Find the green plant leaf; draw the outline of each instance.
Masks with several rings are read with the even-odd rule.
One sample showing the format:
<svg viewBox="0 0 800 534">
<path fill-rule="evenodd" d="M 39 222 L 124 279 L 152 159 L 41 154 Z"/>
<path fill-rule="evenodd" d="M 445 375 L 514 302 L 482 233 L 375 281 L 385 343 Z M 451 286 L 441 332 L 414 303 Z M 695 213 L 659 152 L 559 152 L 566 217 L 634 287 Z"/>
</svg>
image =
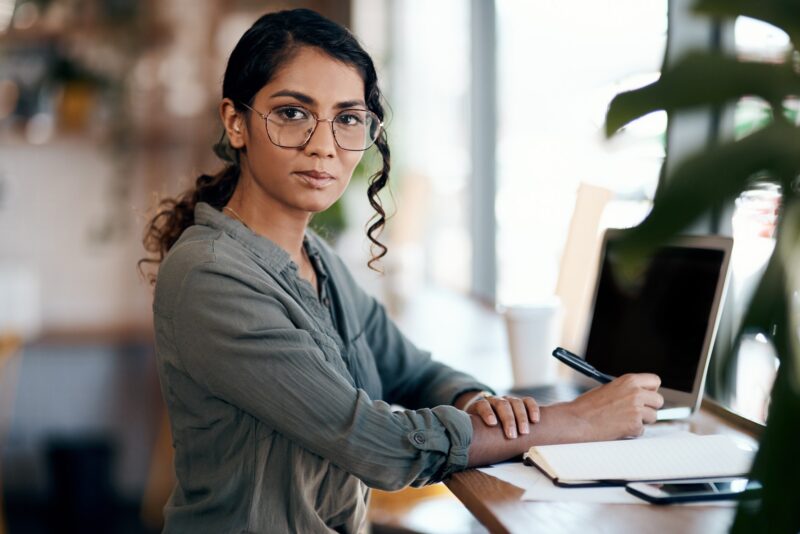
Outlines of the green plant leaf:
<svg viewBox="0 0 800 534">
<path fill-rule="evenodd" d="M 793 384 L 792 375 L 797 373 L 797 361 L 792 356 L 789 338 L 797 333 L 791 331 L 787 320 L 788 296 L 782 287 L 770 296 L 777 301 L 772 307 L 779 313 L 774 317 L 777 330 L 772 340 L 781 362 L 771 393 L 771 398 L 766 427 L 751 472 L 751 477 L 761 482 L 764 489 L 760 500 L 748 503 L 743 501 L 738 508 L 732 532 L 800 532 L 800 517 L 797 513 L 796 481 L 800 475 L 800 462 L 794 461 L 800 439 L 800 395 Z"/>
<path fill-rule="evenodd" d="M 787 64 L 768 64 L 738 61 L 734 58 L 720 55 L 695 52 L 688 54 L 673 67 L 663 72 L 659 80 L 641 88 L 619 94 L 610 103 L 606 118 L 605 133 L 609 137 L 628 123 L 649 113 L 660 110 L 670 111 L 708 105 L 721 105 L 744 96 L 758 96 L 770 103 L 780 102 L 790 95 L 800 95 L 800 76 Z"/>
<path fill-rule="evenodd" d="M 621 256 L 630 260 L 638 256 L 646 255 L 681 231 L 720 202 L 734 198 L 744 189 L 752 176 L 762 171 L 781 176 L 796 175 L 800 166 L 800 129 L 783 123 L 774 123 L 769 126 L 741 140 L 730 142 L 714 147 L 689 158 L 678 167 L 655 200 L 653 209 L 646 219 L 638 226 L 625 233 L 619 248 Z"/>
<path fill-rule="evenodd" d="M 783 213 L 774 255 L 779 257 L 781 262 L 785 269 L 783 293 L 790 296 L 786 304 L 788 343 L 787 352 L 794 355 L 793 372 L 790 377 L 796 393 L 800 396 L 800 272 L 797 267 L 800 263 L 800 204 L 795 193 L 789 188 L 784 188 L 788 191 L 784 194 L 783 203 Z"/>
<path fill-rule="evenodd" d="M 796 481 L 800 474 L 800 464 L 786 460 L 795 456 L 800 437 L 800 353 L 797 349 L 798 332 L 791 318 L 791 301 L 797 282 L 794 265 L 800 243 L 800 212 L 790 190 L 784 198 L 784 204 L 775 251 L 749 305 L 740 333 L 747 330 L 761 331 L 771 338 L 781 363 L 772 391 L 767 424 L 750 476 L 763 484 L 764 490 L 760 501 L 751 503 L 744 502 L 739 506 L 732 532 L 796 532 L 800 527 L 800 517 L 796 513 Z"/>
<path fill-rule="evenodd" d="M 717 17 L 733 18 L 744 16 L 760 20 L 773 25 L 785 31 L 790 37 L 796 49 L 800 43 L 800 13 L 796 0 L 697 0 L 693 7 L 695 12 Z"/>
<path fill-rule="evenodd" d="M 791 371 L 788 365 L 781 364 L 771 394 L 771 400 L 767 422 L 753 466 L 751 477 L 760 480 L 764 487 L 761 500 L 752 501 L 742 501 L 739 506 L 731 532 L 738 534 L 761 532 L 800 532 L 800 516 L 797 512 L 797 481 L 800 476 L 800 463 L 796 459 L 798 442 L 800 444 L 800 397 L 790 384 L 788 378 Z"/>
<path fill-rule="evenodd" d="M 800 130 L 776 116 L 775 122 L 742 139 L 702 151 L 680 165 L 657 195 L 652 212 L 641 225 L 625 233 L 617 251 L 625 264 L 633 265 L 631 273 L 654 248 L 668 241 L 697 219 L 725 201 L 734 198 L 754 176 L 763 172 L 783 183 L 783 203 L 777 247 L 743 324 L 769 333 L 782 362 L 773 389 L 767 424 L 753 468 L 753 476 L 764 483 L 763 499 L 740 503 L 733 528 L 734 532 L 800 532 L 796 485 L 800 472 L 796 456 L 800 435 L 800 335 L 796 293 L 800 282 L 800 225 L 795 178 L 800 170 Z M 718 106 L 746 95 L 761 97 L 777 112 L 785 96 L 799 94 L 797 75 L 787 66 L 738 62 L 733 58 L 692 54 L 664 72 L 657 83 L 617 96 L 609 107 L 605 133 L 609 136 L 627 123 L 651 112 L 663 109 L 668 112 L 699 106 Z M 797 0 L 697 0 L 694 10 L 716 17 L 734 18 L 743 15 L 767 22 L 787 32 L 796 48 L 800 41 L 800 8 Z"/>
</svg>

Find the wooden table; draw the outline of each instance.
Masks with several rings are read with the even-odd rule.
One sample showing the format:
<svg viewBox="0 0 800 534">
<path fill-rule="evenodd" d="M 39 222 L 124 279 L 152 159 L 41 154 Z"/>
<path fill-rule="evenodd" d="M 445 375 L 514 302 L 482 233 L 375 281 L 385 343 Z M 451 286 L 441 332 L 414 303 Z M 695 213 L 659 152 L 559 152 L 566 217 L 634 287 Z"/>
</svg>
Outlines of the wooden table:
<svg viewBox="0 0 800 534">
<path fill-rule="evenodd" d="M 454 495 L 466 506 L 475 517 L 493 533 L 568 533 L 609 532 L 663 533 L 670 532 L 708 534 L 729 531 L 736 507 L 704 506 L 658 506 L 646 504 L 608 504 L 569 502 L 520 501 L 524 490 L 475 470 L 468 470 L 454 475 L 445 482 Z M 705 402 L 702 411 L 683 424 L 687 429 L 700 434 L 721 433 L 730 434 L 747 443 L 754 444 L 758 429 L 731 415 L 723 413 L 711 403 Z"/>
</svg>

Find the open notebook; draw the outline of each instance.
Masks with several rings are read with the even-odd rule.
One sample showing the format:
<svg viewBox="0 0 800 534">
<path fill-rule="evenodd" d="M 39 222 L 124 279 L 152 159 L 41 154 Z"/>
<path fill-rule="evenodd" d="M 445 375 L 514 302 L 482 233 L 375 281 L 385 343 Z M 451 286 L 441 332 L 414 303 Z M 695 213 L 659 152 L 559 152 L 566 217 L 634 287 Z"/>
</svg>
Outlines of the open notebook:
<svg viewBox="0 0 800 534">
<path fill-rule="evenodd" d="M 748 474 L 753 458 L 753 452 L 739 447 L 731 437 L 723 435 L 682 435 L 682 436 L 570 444 L 538 446 L 531 447 L 524 457 L 525 462 L 536 466 L 559 486 L 582 486 L 620 484 L 632 481 L 647 481 L 715 477 L 739 476 Z"/>
</svg>

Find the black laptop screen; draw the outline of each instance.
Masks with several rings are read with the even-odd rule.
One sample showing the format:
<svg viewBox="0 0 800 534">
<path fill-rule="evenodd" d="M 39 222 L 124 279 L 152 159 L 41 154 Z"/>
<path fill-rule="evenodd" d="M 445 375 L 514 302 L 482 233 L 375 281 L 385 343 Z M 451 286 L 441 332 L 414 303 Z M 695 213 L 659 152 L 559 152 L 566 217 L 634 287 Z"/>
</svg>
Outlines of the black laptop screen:
<svg viewBox="0 0 800 534">
<path fill-rule="evenodd" d="M 586 360 L 601 371 L 616 376 L 631 372 L 650 372 L 661 376 L 663 387 L 691 393 L 702 351 L 705 337 L 711 321 L 711 311 L 724 257 L 723 250 L 671 246 L 660 249 L 654 256 L 643 278 L 634 290 L 624 289 L 615 280 L 607 251 L 602 266 L 586 351 Z M 608 242 L 609 252 L 613 249 L 613 242 Z"/>
</svg>

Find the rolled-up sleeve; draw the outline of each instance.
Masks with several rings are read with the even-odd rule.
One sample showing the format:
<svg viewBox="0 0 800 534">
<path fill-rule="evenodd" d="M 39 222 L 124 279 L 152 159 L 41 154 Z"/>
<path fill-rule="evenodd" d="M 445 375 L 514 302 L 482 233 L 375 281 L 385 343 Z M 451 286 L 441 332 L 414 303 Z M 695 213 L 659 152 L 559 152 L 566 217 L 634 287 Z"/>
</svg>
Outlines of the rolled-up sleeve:
<svg viewBox="0 0 800 534">
<path fill-rule="evenodd" d="M 452 404 L 461 393 L 473 390 L 493 391 L 489 386 L 478 381 L 471 376 L 432 359 L 430 353 L 419 349 L 405 336 L 388 316 L 384 307 L 373 298 L 367 296 L 362 304 L 365 326 L 365 333 L 377 361 L 387 399 L 398 404 L 414 408 Z"/>
<path fill-rule="evenodd" d="M 348 296 L 353 300 L 358 318 L 375 359 L 382 383 L 385 399 L 389 402 L 412 408 L 432 407 L 442 405 L 451 405 L 461 393 L 476 390 L 493 391 L 490 387 L 471 376 L 432 359 L 430 353 L 420 349 L 406 337 L 388 315 L 384 306 L 361 289 L 338 258 L 332 258 L 335 264 L 341 279 L 347 284 Z"/>
<path fill-rule="evenodd" d="M 275 296 L 209 262 L 193 268 L 184 278 L 171 320 L 181 365 L 190 376 L 213 395 L 239 408 L 311 452 L 327 459 L 371 486 L 384 489 L 397 489 L 410 484 L 420 485 L 436 481 L 467 465 L 467 453 L 472 437 L 471 422 L 466 414 L 450 406 L 394 411 L 385 401 L 371 399 L 363 390 L 357 389 L 336 369 L 306 330 L 296 328 L 291 322 L 283 305 Z"/>
</svg>

